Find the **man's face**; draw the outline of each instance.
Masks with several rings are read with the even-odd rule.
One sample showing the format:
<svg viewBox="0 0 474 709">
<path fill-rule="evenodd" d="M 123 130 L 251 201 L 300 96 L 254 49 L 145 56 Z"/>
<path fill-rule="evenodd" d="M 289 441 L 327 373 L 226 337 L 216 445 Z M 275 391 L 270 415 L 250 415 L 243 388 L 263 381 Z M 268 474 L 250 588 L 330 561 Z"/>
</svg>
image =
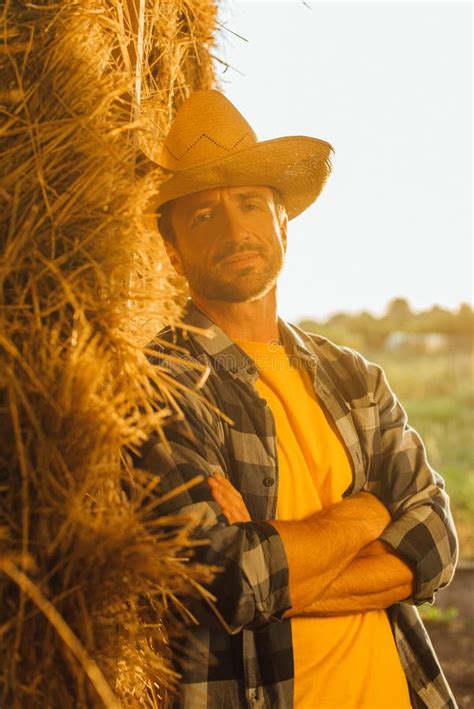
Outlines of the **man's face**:
<svg viewBox="0 0 474 709">
<path fill-rule="evenodd" d="M 279 222 L 275 206 L 273 190 L 267 186 L 221 187 L 206 190 L 177 199 L 172 204 L 171 221 L 176 237 L 176 247 L 167 244 L 168 255 L 177 272 L 185 276 L 192 291 L 206 298 L 233 303 L 252 301 L 264 296 L 274 285 L 282 267 L 286 248 L 286 218 Z"/>
</svg>

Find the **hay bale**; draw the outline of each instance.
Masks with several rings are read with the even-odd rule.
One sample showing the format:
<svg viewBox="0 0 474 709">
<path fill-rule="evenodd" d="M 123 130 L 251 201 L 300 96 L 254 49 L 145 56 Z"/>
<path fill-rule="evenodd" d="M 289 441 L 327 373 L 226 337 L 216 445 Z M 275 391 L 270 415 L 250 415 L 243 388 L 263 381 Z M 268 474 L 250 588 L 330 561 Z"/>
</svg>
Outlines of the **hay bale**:
<svg viewBox="0 0 474 709">
<path fill-rule="evenodd" d="M 175 681 L 163 619 L 170 599 L 192 592 L 197 581 L 209 579 L 210 571 L 181 560 L 190 550 L 190 519 L 154 519 L 143 512 L 143 502 L 158 482 L 133 469 L 126 451 L 136 449 L 152 431 L 159 432 L 175 407 L 173 386 L 148 360 L 140 344 L 144 331 L 179 319 L 179 294 L 172 285 L 161 242 L 146 223 L 146 208 L 159 185 L 160 173 L 140 170 L 139 140 L 160 142 L 178 105 L 192 88 L 208 88 L 213 81 L 209 51 L 214 29 L 215 7 L 211 0 L 160 2 L 139 0 L 65 0 L 30 3 L 19 0 L 3 4 L 0 47 L 2 128 L 0 134 L 0 387 L 0 707 L 139 706 L 164 706 Z"/>
</svg>

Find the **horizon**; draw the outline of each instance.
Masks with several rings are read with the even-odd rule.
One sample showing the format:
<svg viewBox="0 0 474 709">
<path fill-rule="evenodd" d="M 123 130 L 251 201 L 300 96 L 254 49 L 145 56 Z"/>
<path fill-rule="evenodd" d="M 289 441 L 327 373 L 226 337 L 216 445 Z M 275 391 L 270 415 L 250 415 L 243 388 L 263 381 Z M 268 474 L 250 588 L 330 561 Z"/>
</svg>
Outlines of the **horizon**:
<svg viewBox="0 0 474 709">
<path fill-rule="evenodd" d="M 402 296 L 394 298 L 387 302 L 385 307 L 382 311 L 377 313 L 364 309 L 351 311 L 342 309 L 334 311 L 323 317 L 317 317 L 313 315 L 297 317 L 299 321 L 306 320 L 308 321 L 313 320 L 316 322 L 324 320 L 328 320 L 333 317 L 341 314 L 353 316 L 359 316 L 367 313 L 376 319 L 382 318 L 387 315 L 388 308 L 391 302 L 400 298 L 407 302 L 411 313 L 415 317 L 432 311 L 433 309 L 438 308 L 456 317 L 462 307 L 467 306 L 474 314 L 474 305 L 468 302 L 461 302 L 458 306 L 449 307 L 434 303 L 430 306 L 420 309 L 413 308 L 408 299 Z"/>
</svg>

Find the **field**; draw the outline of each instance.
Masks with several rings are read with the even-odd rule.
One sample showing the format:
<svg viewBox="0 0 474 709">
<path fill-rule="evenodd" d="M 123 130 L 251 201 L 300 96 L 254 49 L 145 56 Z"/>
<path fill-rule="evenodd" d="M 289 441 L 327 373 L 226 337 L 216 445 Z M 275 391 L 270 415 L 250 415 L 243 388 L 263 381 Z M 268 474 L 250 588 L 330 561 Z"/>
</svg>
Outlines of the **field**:
<svg viewBox="0 0 474 709">
<path fill-rule="evenodd" d="M 444 477 L 460 539 L 460 556 L 465 559 L 474 559 L 474 415 L 473 363 L 471 351 L 463 350 L 436 353 L 375 350 L 363 352 L 364 356 L 382 366 L 390 384 L 407 412 L 410 425 L 422 436 L 430 464 Z"/>
</svg>

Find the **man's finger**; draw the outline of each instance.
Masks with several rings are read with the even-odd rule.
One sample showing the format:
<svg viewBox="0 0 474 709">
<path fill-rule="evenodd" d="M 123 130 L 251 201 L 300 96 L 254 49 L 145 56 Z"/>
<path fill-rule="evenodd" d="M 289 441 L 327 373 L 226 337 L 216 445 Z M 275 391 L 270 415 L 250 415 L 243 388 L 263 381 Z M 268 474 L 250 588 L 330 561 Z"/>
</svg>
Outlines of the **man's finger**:
<svg viewBox="0 0 474 709">
<path fill-rule="evenodd" d="M 240 509 L 245 507 L 242 497 L 237 493 L 236 493 L 234 489 L 230 489 L 224 486 L 216 486 L 210 490 L 214 490 L 219 497 L 220 500 L 224 500 L 229 506 L 234 507 Z"/>
<path fill-rule="evenodd" d="M 216 485 L 216 487 L 220 487 L 221 489 L 225 490 L 230 494 L 241 500 L 243 499 L 240 493 L 232 484 L 229 480 L 220 474 L 220 477 L 210 477 L 209 480 L 211 483 Z"/>
<path fill-rule="evenodd" d="M 221 504 L 224 503 L 230 507 L 239 507 L 242 501 L 238 499 L 235 495 L 233 495 L 227 490 L 223 489 L 219 487 L 211 487 L 211 491 L 216 500 Z"/>
<path fill-rule="evenodd" d="M 251 519 L 246 506 L 241 496 L 235 493 L 235 488 L 233 488 L 233 494 L 229 489 L 221 485 L 214 485 L 210 484 L 209 486 L 214 499 L 219 505 L 230 523 L 243 522 L 249 521 Z"/>
</svg>

